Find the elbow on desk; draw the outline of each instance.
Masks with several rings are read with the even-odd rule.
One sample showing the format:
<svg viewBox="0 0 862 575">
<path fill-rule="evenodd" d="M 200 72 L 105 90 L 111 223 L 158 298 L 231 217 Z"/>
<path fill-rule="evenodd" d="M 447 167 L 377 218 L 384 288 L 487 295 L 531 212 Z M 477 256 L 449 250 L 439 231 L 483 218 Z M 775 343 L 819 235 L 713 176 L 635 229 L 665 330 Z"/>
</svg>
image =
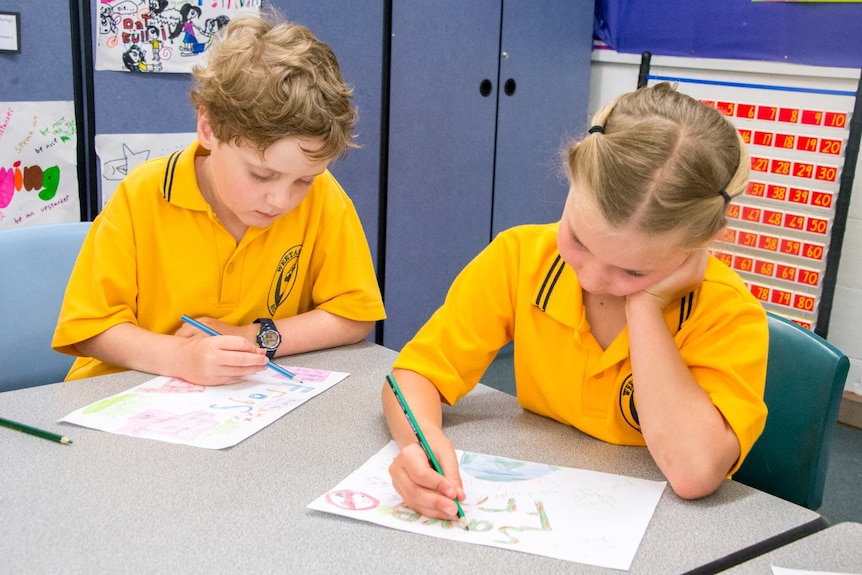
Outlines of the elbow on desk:
<svg viewBox="0 0 862 575">
<path fill-rule="evenodd" d="M 669 484 L 676 495 L 683 499 L 690 500 L 699 499 L 710 495 L 715 492 L 724 480 L 724 476 L 711 473 L 694 473 L 690 470 L 684 470 L 674 474 L 665 475 Z"/>
</svg>

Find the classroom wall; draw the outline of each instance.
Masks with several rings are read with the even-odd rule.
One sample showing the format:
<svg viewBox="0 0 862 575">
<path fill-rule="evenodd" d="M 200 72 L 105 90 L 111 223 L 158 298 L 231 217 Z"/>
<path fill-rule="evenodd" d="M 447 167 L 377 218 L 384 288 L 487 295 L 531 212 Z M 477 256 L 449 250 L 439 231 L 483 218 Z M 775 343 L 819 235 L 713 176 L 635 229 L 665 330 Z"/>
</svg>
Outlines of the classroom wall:
<svg viewBox="0 0 862 575">
<path fill-rule="evenodd" d="M 852 193 L 827 338 L 834 345 L 846 353 L 852 362 L 845 390 L 862 396 L 862 167 L 862 163 L 858 163 Z M 617 53 L 600 47 L 593 51 L 589 105 L 589 114 L 594 113 L 604 104 L 619 94 L 636 88 L 640 56 Z M 859 75 L 858 70 L 852 70 L 798 65 L 726 60 L 727 70 L 750 69 L 762 74 L 763 82 L 768 83 L 770 74 L 782 69 L 788 73 L 821 78 L 824 86 L 836 82 L 839 77 L 846 83 L 848 77 Z M 692 58 L 653 57 L 652 64 L 674 64 L 697 67 L 698 61 Z M 716 65 L 720 60 L 710 60 L 708 65 Z"/>
</svg>

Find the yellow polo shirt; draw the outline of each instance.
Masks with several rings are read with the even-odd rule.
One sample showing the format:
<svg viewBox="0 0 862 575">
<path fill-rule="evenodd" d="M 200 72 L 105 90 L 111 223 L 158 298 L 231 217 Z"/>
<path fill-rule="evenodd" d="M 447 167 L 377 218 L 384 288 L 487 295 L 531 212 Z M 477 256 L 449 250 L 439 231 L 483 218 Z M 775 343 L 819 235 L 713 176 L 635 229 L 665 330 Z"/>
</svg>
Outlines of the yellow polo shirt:
<svg viewBox="0 0 862 575">
<path fill-rule="evenodd" d="M 519 226 L 503 232 L 457 276 L 444 303 L 400 353 L 393 367 L 415 371 L 430 379 L 450 405 L 472 390 L 502 346 L 514 339 L 514 362 L 518 401 L 526 409 L 573 426 L 597 438 L 616 444 L 644 445 L 636 409 L 636 388 L 629 355 L 628 329 L 624 329 L 604 351 L 591 334 L 576 273 L 560 258 L 556 243 L 558 224 L 554 224 Z M 740 442 L 742 461 L 765 426 L 766 407 L 763 401 L 768 343 L 766 313 L 736 273 L 711 256 L 702 286 L 665 310 L 666 323 L 691 372 L 732 427 Z"/>
<path fill-rule="evenodd" d="M 329 171 L 317 177 L 301 204 L 266 228 L 249 228 L 238 244 L 219 221 L 199 191 L 194 170 L 194 156 L 209 153 L 195 142 L 183 151 L 142 164 L 129 173 L 91 227 L 71 275 L 52 344 L 57 351 L 80 356 L 73 345 L 124 321 L 157 333 L 172 334 L 181 326 L 181 314 L 212 317 L 236 325 L 246 325 L 263 316 L 279 319 L 318 309 L 358 321 L 376 321 L 386 317 L 365 234 L 351 201 Z M 78 357 L 67 376 L 68 381 L 122 370 L 90 357 Z"/>
</svg>

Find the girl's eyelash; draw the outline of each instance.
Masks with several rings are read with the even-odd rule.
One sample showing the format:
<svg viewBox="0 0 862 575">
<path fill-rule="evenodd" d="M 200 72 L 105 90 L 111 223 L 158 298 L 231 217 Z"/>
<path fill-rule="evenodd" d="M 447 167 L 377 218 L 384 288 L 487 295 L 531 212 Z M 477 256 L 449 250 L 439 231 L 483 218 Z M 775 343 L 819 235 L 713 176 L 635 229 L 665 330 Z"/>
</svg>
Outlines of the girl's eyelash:
<svg viewBox="0 0 862 575">
<path fill-rule="evenodd" d="M 630 270 L 626 270 L 625 273 L 630 276 L 636 278 L 640 278 L 645 277 L 646 274 L 644 273 Z"/>
</svg>

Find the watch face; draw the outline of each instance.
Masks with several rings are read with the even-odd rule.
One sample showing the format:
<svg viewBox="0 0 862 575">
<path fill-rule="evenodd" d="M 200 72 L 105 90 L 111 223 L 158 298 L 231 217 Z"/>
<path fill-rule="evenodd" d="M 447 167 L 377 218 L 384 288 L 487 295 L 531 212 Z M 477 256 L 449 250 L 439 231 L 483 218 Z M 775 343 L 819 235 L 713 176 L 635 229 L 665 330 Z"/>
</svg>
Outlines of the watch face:
<svg viewBox="0 0 862 575">
<path fill-rule="evenodd" d="M 268 349 L 272 349 L 277 348 L 280 342 L 280 338 L 278 332 L 270 330 L 267 330 L 260 334 L 260 341 L 263 347 Z"/>
</svg>

